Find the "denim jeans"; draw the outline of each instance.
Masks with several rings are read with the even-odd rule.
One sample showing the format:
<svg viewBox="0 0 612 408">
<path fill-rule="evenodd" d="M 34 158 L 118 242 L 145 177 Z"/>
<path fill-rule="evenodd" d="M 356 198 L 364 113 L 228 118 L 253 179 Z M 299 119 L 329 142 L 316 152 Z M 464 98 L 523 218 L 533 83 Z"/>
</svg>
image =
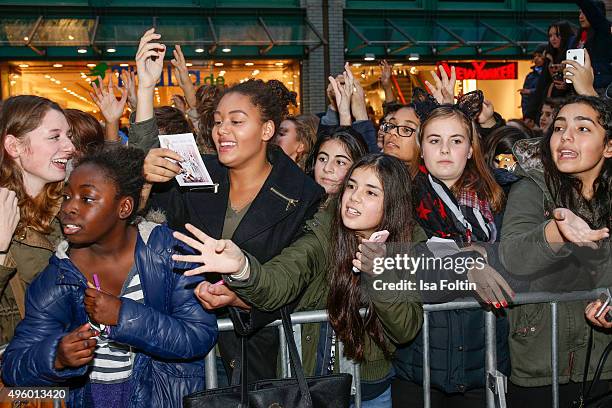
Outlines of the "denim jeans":
<svg viewBox="0 0 612 408">
<path fill-rule="evenodd" d="M 389 386 L 383 393 L 376 398 L 371 400 L 366 401 L 362 401 L 361 406 L 363 408 L 392 408 L 391 391 L 391 386 Z M 355 404 L 351 404 L 350 408 L 355 408 Z"/>
</svg>

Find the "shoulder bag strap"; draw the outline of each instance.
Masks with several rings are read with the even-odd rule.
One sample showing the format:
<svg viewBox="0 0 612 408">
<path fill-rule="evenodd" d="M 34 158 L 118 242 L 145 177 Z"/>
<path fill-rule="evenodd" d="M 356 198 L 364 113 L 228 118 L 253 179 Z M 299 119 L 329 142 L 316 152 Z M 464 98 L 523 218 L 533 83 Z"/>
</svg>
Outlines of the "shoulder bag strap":
<svg viewBox="0 0 612 408">
<path fill-rule="evenodd" d="M 304 405 L 300 406 L 307 408 L 312 408 L 313 406 L 312 400 L 306 380 L 293 333 L 293 329 L 289 312 L 286 306 L 281 309 L 282 321 L 289 352 L 292 374 L 297 380 L 300 390 L 302 398 L 300 402 Z"/>
</svg>

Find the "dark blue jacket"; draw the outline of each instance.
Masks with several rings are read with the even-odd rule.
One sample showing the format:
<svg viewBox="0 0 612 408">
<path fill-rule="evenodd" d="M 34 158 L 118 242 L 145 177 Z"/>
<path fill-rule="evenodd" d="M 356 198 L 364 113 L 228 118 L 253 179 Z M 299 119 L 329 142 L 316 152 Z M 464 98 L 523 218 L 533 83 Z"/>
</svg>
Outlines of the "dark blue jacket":
<svg viewBox="0 0 612 408">
<path fill-rule="evenodd" d="M 528 109 L 529 100 L 536 97 L 535 94 L 537 86 L 539 80 L 542 75 L 543 67 L 536 67 L 534 66 L 531 71 L 526 77 L 523 84 L 523 88 L 531 90 L 530 94 L 521 95 L 521 107 L 523 116 L 526 117 Z"/>
<path fill-rule="evenodd" d="M 150 407 L 178 408 L 182 406 L 182 396 L 204 388 L 204 369 L 203 358 L 217 341 L 216 318 L 204 310 L 193 295 L 193 289 L 203 278 L 185 276 L 177 271 L 188 268 L 189 264 L 173 262 L 171 256 L 179 245 L 166 226 L 143 222 L 139 227 L 140 232 L 135 249 L 135 262 L 144 295 L 144 304 L 123 297 L 117 326 L 111 326 L 110 339 L 133 346 L 136 353 L 132 372 L 133 387 L 129 408 Z M 68 333 L 87 322 L 88 317 L 83 303 L 86 279 L 66 255 L 67 243 L 63 242 L 45 270 L 31 283 L 26 296 L 26 316 L 16 329 L 14 337 L 4 354 L 2 365 L 2 378 L 5 384 L 20 386 L 58 386 L 71 387 L 67 405 L 72 408 L 91 406 L 88 377 L 89 366 L 56 370 L 54 364 L 58 342 Z"/>
<path fill-rule="evenodd" d="M 605 13 L 591 0 L 575 0 L 576 3 L 583 12 L 591 26 L 587 33 L 587 39 L 585 47 L 589 53 L 594 74 L 594 89 L 605 89 L 612 81 L 612 35 L 610 32 L 610 22 L 606 17 Z M 580 31 L 575 39 L 571 40 L 572 48 L 576 48 L 580 39 Z"/>
<path fill-rule="evenodd" d="M 448 394 L 463 393 L 472 389 L 482 388 L 486 385 L 485 358 L 485 312 L 481 309 L 466 309 L 462 310 L 429 312 L 429 329 L 431 386 Z M 397 376 L 401 379 L 411 381 L 421 385 L 423 381 L 423 335 L 422 330 L 412 343 L 396 350 L 394 365 Z M 498 316 L 496 320 L 496 336 L 497 370 L 508 376 L 510 372 L 510 363 L 508 343 L 509 327 L 507 316 Z M 479 243 L 487 249 L 488 263 L 504 276 L 506 275 L 497 254 L 497 247 L 492 247 L 486 243 Z"/>
</svg>

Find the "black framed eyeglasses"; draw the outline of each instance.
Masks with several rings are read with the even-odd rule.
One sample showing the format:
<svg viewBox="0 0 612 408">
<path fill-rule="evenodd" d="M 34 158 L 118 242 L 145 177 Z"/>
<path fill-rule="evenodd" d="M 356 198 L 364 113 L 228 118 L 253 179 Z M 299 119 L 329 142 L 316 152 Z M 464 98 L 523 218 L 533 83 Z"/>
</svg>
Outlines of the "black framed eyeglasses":
<svg viewBox="0 0 612 408">
<path fill-rule="evenodd" d="M 397 134 L 401 137 L 411 137 L 416 131 L 417 130 L 408 126 L 401 126 L 397 125 L 387 122 L 383 122 L 380 127 L 381 130 L 386 133 L 389 133 L 396 129 L 397 129 Z"/>
</svg>

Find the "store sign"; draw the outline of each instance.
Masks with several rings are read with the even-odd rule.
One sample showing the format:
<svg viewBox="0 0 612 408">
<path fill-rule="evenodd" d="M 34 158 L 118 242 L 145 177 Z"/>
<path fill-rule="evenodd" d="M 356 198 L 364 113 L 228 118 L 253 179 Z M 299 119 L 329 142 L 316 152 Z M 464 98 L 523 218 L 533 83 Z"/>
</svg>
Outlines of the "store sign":
<svg viewBox="0 0 612 408">
<path fill-rule="evenodd" d="M 225 84 L 225 80 L 223 76 L 219 76 L 215 78 L 212 73 L 211 74 L 202 78 L 200 70 L 188 70 L 188 73 L 195 78 L 194 86 L 199 86 L 203 84 L 214 85 L 218 85 L 222 86 Z M 173 82 L 172 73 L 172 67 L 169 63 L 167 66 L 166 73 L 162 72 L 160 79 L 156 86 L 160 87 L 167 86 L 180 86 Z M 123 70 L 129 70 L 130 68 L 126 67 L 122 67 L 119 65 L 115 65 L 111 66 L 111 72 L 118 72 L 119 76 Z M 120 75 L 119 77 L 119 87 L 123 87 L 122 83 Z"/>
<path fill-rule="evenodd" d="M 456 76 L 457 80 L 465 80 L 469 79 L 484 80 L 494 80 L 517 79 L 518 67 L 518 62 L 510 62 L 506 63 L 500 62 L 474 61 L 470 63 L 457 63 L 449 64 L 445 62 L 438 63 L 437 66 L 441 65 L 450 77 L 451 66 L 455 67 Z"/>
</svg>

